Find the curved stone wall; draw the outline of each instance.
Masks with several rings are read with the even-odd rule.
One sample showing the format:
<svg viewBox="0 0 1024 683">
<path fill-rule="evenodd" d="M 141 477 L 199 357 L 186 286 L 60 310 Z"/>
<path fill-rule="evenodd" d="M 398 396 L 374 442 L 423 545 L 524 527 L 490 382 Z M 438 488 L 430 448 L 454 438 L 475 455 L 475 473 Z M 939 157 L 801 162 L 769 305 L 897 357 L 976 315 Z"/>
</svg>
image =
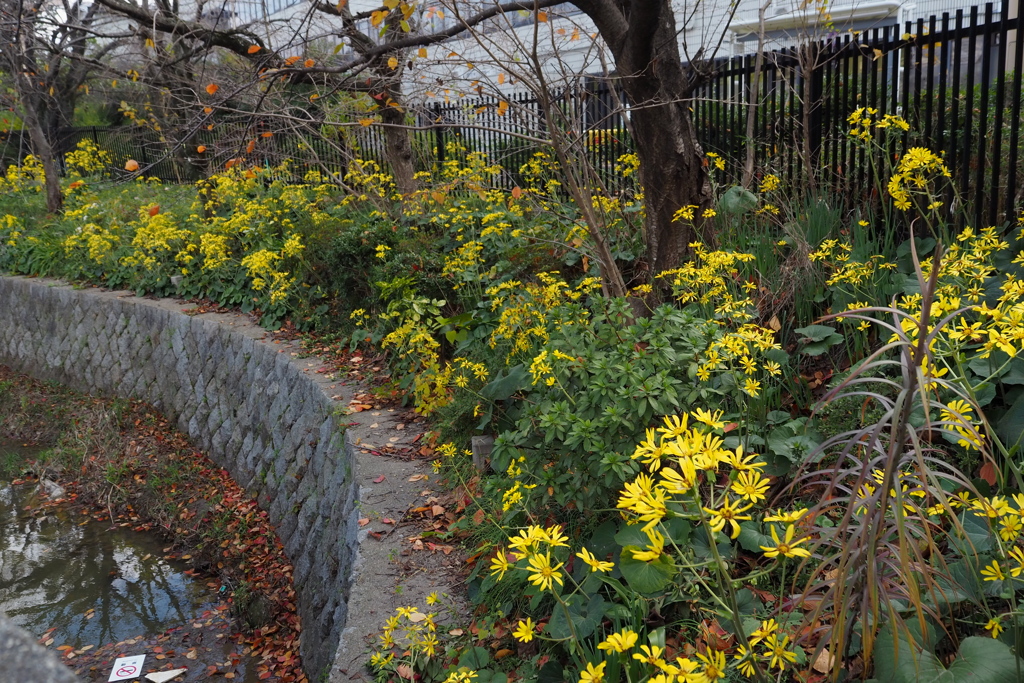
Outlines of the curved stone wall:
<svg viewBox="0 0 1024 683">
<path fill-rule="evenodd" d="M 285 357 L 264 344 L 220 325 L 159 307 L 21 278 L 0 277 L 0 363 L 40 379 L 53 380 L 82 392 L 144 400 L 158 408 L 257 500 L 267 511 L 294 566 L 294 585 L 299 598 L 298 611 L 302 621 L 301 653 L 307 674 L 315 681 L 330 665 L 346 620 L 350 573 L 357 543 L 355 458 L 332 400 Z"/>
</svg>

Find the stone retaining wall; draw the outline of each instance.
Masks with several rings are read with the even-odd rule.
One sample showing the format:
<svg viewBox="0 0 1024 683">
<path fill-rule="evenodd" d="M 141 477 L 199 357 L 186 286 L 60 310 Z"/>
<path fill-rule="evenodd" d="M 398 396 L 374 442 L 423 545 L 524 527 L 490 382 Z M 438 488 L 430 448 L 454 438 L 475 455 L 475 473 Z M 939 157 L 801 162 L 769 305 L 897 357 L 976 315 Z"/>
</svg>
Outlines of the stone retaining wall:
<svg viewBox="0 0 1024 683">
<path fill-rule="evenodd" d="M 346 443 L 334 402 L 283 355 L 267 345 L 217 324 L 144 303 L 127 302 L 112 296 L 18 278 L 0 277 L 0 363 L 40 379 L 53 380 L 82 392 L 143 400 L 158 408 L 243 487 L 258 498 L 260 506 L 267 511 L 294 566 L 294 585 L 299 598 L 298 611 L 302 622 L 301 653 L 306 672 L 315 682 L 330 665 L 346 620 L 351 567 L 357 544 L 355 460 L 351 445 Z"/>
</svg>

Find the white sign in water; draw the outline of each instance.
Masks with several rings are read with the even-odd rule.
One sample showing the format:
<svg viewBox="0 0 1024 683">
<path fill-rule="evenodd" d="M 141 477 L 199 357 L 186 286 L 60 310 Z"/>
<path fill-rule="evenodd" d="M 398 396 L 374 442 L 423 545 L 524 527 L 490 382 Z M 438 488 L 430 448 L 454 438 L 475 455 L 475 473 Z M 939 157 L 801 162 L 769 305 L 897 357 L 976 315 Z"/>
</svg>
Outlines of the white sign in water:
<svg viewBox="0 0 1024 683">
<path fill-rule="evenodd" d="M 117 658 L 114 663 L 112 671 L 108 679 L 108 683 L 112 682 L 137 678 L 141 675 L 143 665 L 146 655 L 139 655 L 135 656 Z"/>
</svg>

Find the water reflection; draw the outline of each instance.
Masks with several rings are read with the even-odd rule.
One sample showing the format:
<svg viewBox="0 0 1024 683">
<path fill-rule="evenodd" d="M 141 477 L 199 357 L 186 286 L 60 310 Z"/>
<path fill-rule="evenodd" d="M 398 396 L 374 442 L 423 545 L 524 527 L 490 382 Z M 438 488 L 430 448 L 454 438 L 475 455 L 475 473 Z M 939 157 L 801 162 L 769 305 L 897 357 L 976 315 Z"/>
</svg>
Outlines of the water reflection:
<svg viewBox="0 0 1024 683">
<path fill-rule="evenodd" d="M 32 486 L 0 486 L 0 609 L 29 632 L 39 634 L 55 626 L 54 640 L 78 647 L 119 641 L 143 634 L 154 634 L 192 619 L 204 601 L 203 588 L 183 573 L 183 568 L 162 560 L 162 544 L 151 536 L 83 518 L 73 519 L 65 512 L 49 510 L 42 517 L 31 514 L 37 494 Z"/>
</svg>

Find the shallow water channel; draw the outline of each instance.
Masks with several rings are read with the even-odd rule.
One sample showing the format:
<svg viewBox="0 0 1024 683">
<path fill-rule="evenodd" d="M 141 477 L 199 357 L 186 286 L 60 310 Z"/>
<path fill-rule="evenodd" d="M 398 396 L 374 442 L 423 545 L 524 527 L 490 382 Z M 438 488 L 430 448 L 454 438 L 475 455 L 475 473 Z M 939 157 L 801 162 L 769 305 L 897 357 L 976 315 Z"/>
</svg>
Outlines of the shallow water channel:
<svg viewBox="0 0 1024 683">
<path fill-rule="evenodd" d="M 154 535 L 96 521 L 87 516 L 76 516 L 58 507 L 39 508 L 43 494 L 35 484 L 11 485 L 0 480 L 0 610 L 29 633 L 38 636 L 55 628 L 49 636 L 57 644 L 69 645 L 76 649 L 157 635 L 173 627 L 187 626 L 217 600 L 203 581 L 187 575 L 184 564 L 163 559 L 165 543 Z M 32 457 L 32 450 L 0 440 L 0 457 L 16 455 Z M 238 681 L 249 679 L 243 662 Z"/>
</svg>

